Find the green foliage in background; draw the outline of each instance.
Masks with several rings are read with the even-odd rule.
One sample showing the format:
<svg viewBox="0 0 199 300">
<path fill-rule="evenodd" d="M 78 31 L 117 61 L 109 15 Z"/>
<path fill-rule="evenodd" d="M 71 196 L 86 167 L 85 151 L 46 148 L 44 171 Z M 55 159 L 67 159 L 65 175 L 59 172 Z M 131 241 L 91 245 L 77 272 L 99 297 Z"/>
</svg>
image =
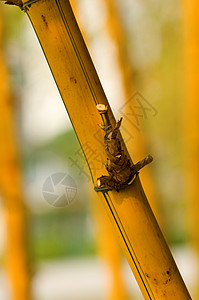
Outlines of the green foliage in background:
<svg viewBox="0 0 199 300">
<path fill-rule="evenodd" d="M 94 231 L 92 221 L 90 221 L 90 211 L 88 198 L 86 193 L 80 191 L 79 183 L 80 184 L 86 179 L 81 176 L 73 169 L 73 174 L 69 173 L 77 181 L 77 198 L 68 206 L 61 208 L 52 207 L 44 201 L 41 194 L 41 199 L 39 200 L 46 204 L 46 209 L 30 213 L 30 248 L 31 256 L 34 261 L 49 259 L 61 258 L 71 256 L 96 255 Z M 66 162 L 68 158 L 73 156 L 75 151 L 81 151 L 77 139 L 73 130 L 69 130 L 43 145 L 26 154 L 24 162 L 25 171 L 34 170 L 35 166 L 40 163 L 40 157 L 47 152 L 56 155 Z"/>
<path fill-rule="evenodd" d="M 82 256 L 86 256 L 95 255 L 96 253 L 95 245 L 93 237 L 89 232 L 87 224 L 88 215 L 86 210 L 82 210 L 78 211 L 74 210 L 72 212 L 67 208 L 57 211 L 54 209 L 45 213 L 35 214 L 31 214 L 31 226 L 30 231 L 31 237 L 30 246 L 31 256 L 33 260 L 38 260 L 53 259 L 67 257 Z"/>
</svg>

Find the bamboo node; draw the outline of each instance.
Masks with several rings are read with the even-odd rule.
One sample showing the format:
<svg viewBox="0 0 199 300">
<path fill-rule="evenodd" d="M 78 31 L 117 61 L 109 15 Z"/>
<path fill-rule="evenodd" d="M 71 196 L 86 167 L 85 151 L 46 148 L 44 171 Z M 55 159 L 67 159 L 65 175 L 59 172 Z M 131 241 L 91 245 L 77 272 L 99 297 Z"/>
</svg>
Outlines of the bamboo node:
<svg viewBox="0 0 199 300">
<path fill-rule="evenodd" d="M 141 169 L 148 164 L 152 162 L 153 158 L 150 154 L 145 158 L 134 165 L 130 161 L 128 157 L 124 153 L 123 149 L 122 149 L 120 140 L 118 136 L 119 131 L 122 121 L 122 117 L 118 122 L 117 121 L 114 128 L 110 123 L 108 117 L 108 107 L 102 104 L 97 105 L 98 112 L 102 115 L 104 115 L 106 120 L 106 124 L 104 125 L 99 124 L 100 128 L 105 131 L 104 141 L 105 149 L 107 156 L 107 161 L 105 166 L 110 176 L 102 176 L 97 179 L 97 187 L 95 187 L 95 191 L 99 192 L 100 191 L 106 191 L 114 189 L 118 191 L 123 188 L 124 188 L 133 183 L 138 174 L 140 169 Z"/>
</svg>

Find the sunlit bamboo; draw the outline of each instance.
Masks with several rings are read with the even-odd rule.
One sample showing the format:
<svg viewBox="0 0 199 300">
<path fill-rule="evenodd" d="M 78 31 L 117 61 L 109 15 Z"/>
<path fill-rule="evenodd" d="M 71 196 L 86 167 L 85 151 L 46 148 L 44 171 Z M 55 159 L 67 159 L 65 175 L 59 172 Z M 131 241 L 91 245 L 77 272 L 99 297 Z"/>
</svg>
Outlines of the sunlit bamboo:
<svg viewBox="0 0 199 300">
<path fill-rule="evenodd" d="M 104 136 L 103 130 L 99 130 L 98 124 L 103 123 L 103 118 L 98 112 L 96 108 L 96 104 L 103 104 L 109 107 L 108 103 L 92 62 L 72 12 L 69 1 L 65 0 L 40 0 L 39 2 L 31 1 L 24 3 L 24 8 L 27 13 L 36 32 L 66 107 L 75 131 L 84 152 L 85 142 L 98 152 L 101 159 L 93 159 L 93 157 L 85 156 L 89 165 L 94 185 L 97 186 L 97 178 L 108 174 L 103 163 L 107 160 L 104 142 L 103 144 Z M 120 239 L 124 251 L 145 299 L 157 299 L 180 300 L 191 299 L 189 294 L 153 214 L 137 176 L 133 183 L 119 192 L 115 190 L 104 192 L 98 192 L 99 198 L 104 204 L 105 208 Z M 110 123 L 114 128 L 115 121 L 110 107 L 108 111 Z M 123 142 L 121 138 L 122 147 L 128 159 L 131 160 Z"/>
<path fill-rule="evenodd" d="M 198 124 L 199 120 L 199 76 L 199 59 L 198 55 L 199 51 L 199 3 L 195 0 L 193 1 L 183 1 L 183 20 L 184 52 L 183 50 L 185 64 L 184 65 L 185 69 L 183 71 L 184 88 L 183 93 L 185 95 L 184 110 L 184 124 L 182 134 L 184 141 L 183 145 L 185 150 L 184 154 L 185 178 L 186 211 L 187 221 L 188 219 L 187 226 L 189 240 L 196 251 L 199 260 L 199 218 L 198 213 L 199 209 L 198 196 L 198 190 L 199 170 L 198 166 L 199 160 L 198 152 L 199 146 Z M 198 282 L 197 293 L 194 299 L 198 299 L 199 295 L 199 284 Z"/>
<path fill-rule="evenodd" d="M 7 69 L 2 51 L 3 47 L 0 47 L 0 115 L 1 113 L 0 122 L 0 195 L 2 198 L 6 224 L 6 238 L 5 261 L 5 265 L 10 283 L 12 300 L 30 300 L 30 277 L 27 247 L 27 215 L 24 202 L 24 198 L 22 188 L 21 170 L 19 161 L 16 137 L 16 125 L 14 109 L 15 105 L 14 97 L 11 92 Z M 0 39 L 2 36 L 2 24 L 0 24 Z"/>
</svg>

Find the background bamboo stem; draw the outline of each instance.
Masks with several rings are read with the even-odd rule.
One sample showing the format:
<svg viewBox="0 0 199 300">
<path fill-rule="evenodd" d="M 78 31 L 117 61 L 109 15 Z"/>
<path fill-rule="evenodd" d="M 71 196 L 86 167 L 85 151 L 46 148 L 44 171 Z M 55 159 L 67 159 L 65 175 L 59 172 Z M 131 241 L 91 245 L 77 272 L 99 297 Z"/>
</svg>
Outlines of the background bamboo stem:
<svg viewBox="0 0 199 300">
<path fill-rule="evenodd" d="M 22 190 L 22 185 L 21 170 L 19 161 L 15 126 L 16 128 L 14 108 L 15 104 L 14 98 L 10 89 L 8 71 L 5 63 L 5 59 L 2 52 L 3 47 L 0 47 L 0 98 L 0 110 L 1 114 L 0 121 L 0 193 L 2 197 L 6 224 L 6 238 L 5 261 L 6 269 L 10 283 L 12 300 L 30 300 L 30 274 L 28 253 L 27 244 L 27 213 L 24 202 L 24 198 Z M 2 30 L 1 15 L 0 18 L 0 40 L 2 37 Z"/>
<path fill-rule="evenodd" d="M 199 77 L 199 60 L 198 56 L 199 50 L 199 3 L 195 0 L 190 3 L 185 1 L 183 3 L 183 18 L 184 40 L 184 52 L 185 70 L 183 70 L 185 85 L 184 93 L 185 97 L 183 120 L 184 122 L 182 134 L 183 134 L 185 152 L 184 153 L 185 161 L 184 159 L 185 173 L 185 184 L 186 206 L 187 224 L 189 240 L 195 250 L 199 261 L 199 220 L 198 213 L 199 209 L 198 198 L 198 185 L 199 171 L 198 167 L 199 151 L 199 138 L 198 131 L 199 109 L 199 87 L 198 83 Z M 199 283 L 197 289 L 195 298 L 198 299 L 199 295 Z"/>
<path fill-rule="evenodd" d="M 128 46 L 128 40 L 125 28 L 119 14 L 119 9 L 116 0 L 102 0 L 106 6 L 107 16 L 107 29 L 109 33 L 116 48 L 117 61 L 121 76 L 125 99 L 124 100 L 127 115 L 129 112 L 128 101 L 137 91 L 135 87 L 136 80 L 136 75 L 132 64 L 132 60 L 129 55 Z M 135 127 L 130 124 L 124 117 L 123 122 L 123 126 L 130 132 L 134 139 L 130 139 L 126 145 L 129 153 L 138 159 L 145 157 L 148 153 L 146 151 L 146 143 L 144 139 L 144 134 L 137 131 Z M 147 195 L 150 203 L 156 216 L 160 217 L 159 216 L 155 199 L 155 190 L 152 173 L 150 167 L 145 169 L 141 176 L 146 195 Z M 132 105 L 136 106 L 136 96 Z M 144 130 L 142 127 L 142 133 Z"/>
</svg>

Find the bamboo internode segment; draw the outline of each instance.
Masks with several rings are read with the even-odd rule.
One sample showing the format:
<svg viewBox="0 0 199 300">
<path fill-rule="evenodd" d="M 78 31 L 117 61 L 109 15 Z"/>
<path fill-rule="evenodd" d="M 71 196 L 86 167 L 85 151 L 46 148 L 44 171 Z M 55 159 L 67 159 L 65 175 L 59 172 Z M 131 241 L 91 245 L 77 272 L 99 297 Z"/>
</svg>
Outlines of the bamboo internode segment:
<svg viewBox="0 0 199 300">
<path fill-rule="evenodd" d="M 109 106 L 93 64 L 75 19 L 68 0 L 41 0 L 30 6 L 27 12 L 40 42 L 58 87 L 90 168 L 93 181 L 95 184 L 104 171 L 103 163 L 106 162 L 106 155 L 103 142 L 103 132 L 99 130 L 98 125 L 102 117 L 95 108 L 98 103 Z M 98 193 L 101 200 L 104 204 L 107 211 L 120 240 L 129 262 L 141 289 L 145 299 L 172 300 L 186 300 L 191 299 L 172 256 L 149 205 L 143 190 L 138 175 L 133 184 L 119 192 L 113 190 L 106 193 Z M 86 144 L 89 144 L 96 153 L 95 157 L 86 154 Z M 115 120 L 110 109 L 108 115 L 111 124 L 114 128 Z M 125 154 L 130 159 L 123 141 L 121 140 Z"/>
</svg>

